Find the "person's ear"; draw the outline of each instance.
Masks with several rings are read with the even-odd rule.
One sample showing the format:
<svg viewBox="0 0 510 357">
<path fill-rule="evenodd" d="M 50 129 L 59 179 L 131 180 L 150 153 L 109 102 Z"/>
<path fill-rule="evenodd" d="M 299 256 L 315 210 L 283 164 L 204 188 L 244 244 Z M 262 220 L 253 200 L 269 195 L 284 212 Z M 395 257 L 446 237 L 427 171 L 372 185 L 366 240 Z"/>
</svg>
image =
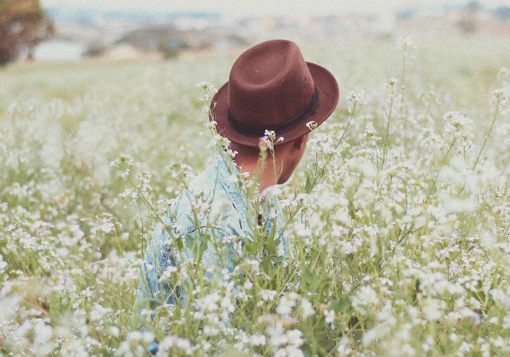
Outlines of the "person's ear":
<svg viewBox="0 0 510 357">
<path fill-rule="evenodd" d="M 309 137 L 309 133 L 298 138 L 294 141 L 294 147 L 299 151 L 301 151 L 305 149 Z"/>
</svg>

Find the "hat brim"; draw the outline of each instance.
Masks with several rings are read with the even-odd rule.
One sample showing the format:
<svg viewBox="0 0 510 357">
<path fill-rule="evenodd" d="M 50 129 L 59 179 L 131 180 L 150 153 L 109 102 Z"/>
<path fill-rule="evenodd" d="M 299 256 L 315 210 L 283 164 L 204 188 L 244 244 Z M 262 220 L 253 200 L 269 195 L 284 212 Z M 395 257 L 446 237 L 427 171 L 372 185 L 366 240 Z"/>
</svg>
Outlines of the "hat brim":
<svg viewBox="0 0 510 357">
<path fill-rule="evenodd" d="M 312 120 L 318 125 L 322 124 L 332 113 L 338 104 L 339 96 L 339 90 L 338 85 L 333 75 L 326 69 L 318 65 L 306 62 L 312 76 L 314 83 L 320 94 L 320 105 L 315 114 L 298 127 L 290 131 L 276 137 L 276 141 L 281 137 L 285 138 L 276 144 L 277 145 L 292 141 L 312 131 L 306 124 Z M 229 86 L 227 81 L 218 91 L 213 98 L 211 104 L 210 120 L 216 121 L 216 128 L 218 133 L 231 141 L 248 146 L 255 147 L 259 145 L 260 138 L 249 137 L 241 134 L 236 131 L 229 125 L 227 117 Z"/>
</svg>

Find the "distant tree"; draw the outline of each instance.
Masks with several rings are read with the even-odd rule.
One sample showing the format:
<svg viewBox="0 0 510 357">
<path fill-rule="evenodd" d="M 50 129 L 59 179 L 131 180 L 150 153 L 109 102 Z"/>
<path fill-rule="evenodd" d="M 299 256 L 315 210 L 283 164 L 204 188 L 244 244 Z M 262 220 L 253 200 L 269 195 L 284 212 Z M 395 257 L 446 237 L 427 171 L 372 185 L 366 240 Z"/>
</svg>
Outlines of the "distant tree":
<svg viewBox="0 0 510 357">
<path fill-rule="evenodd" d="M 476 32 L 478 28 L 478 12 L 483 8 L 480 1 L 470 1 L 465 5 L 464 10 L 464 14 L 463 19 L 458 22 L 458 25 L 462 31 L 466 34 L 472 34 Z"/>
<path fill-rule="evenodd" d="M 36 46 L 54 33 L 54 28 L 53 23 L 41 7 L 39 0 L 0 0 L 0 65 L 5 64 L 17 58 L 22 50 L 26 50 L 28 59 L 33 58 L 33 52 Z"/>
<path fill-rule="evenodd" d="M 465 5 L 467 11 L 474 12 L 481 10 L 483 7 L 480 1 L 471 1 L 467 3 L 466 6 Z"/>
<path fill-rule="evenodd" d="M 99 40 L 97 40 L 89 44 L 85 52 L 85 56 L 91 57 L 95 57 L 103 55 L 108 49 L 108 46 L 107 46 L 102 42 Z"/>
<path fill-rule="evenodd" d="M 503 21 L 506 21 L 510 19 L 510 7 L 506 6 L 501 6 L 494 9 L 494 11 L 495 15 L 500 19 Z"/>
</svg>

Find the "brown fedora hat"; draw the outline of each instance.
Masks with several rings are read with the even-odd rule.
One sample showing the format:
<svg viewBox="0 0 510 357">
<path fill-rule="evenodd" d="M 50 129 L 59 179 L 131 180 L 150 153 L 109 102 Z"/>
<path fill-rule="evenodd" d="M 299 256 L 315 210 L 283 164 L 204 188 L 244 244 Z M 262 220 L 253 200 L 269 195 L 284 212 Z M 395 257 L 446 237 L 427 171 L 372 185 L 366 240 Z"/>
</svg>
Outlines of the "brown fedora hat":
<svg viewBox="0 0 510 357">
<path fill-rule="evenodd" d="M 230 73 L 229 81 L 222 86 L 212 99 L 210 119 L 216 121 L 218 133 L 234 142 L 250 146 L 258 146 L 260 138 L 265 135 L 266 130 L 275 131 L 277 140 L 282 136 L 285 140 L 279 144 L 294 140 L 312 130 L 306 124 L 312 121 L 319 125 L 329 117 L 337 105 L 339 97 L 338 85 L 333 75 L 322 67 L 305 61 L 296 43 L 285 40 L 271 40 L 259 44 L 245 51 L 235 62 Z"/>
</svg>

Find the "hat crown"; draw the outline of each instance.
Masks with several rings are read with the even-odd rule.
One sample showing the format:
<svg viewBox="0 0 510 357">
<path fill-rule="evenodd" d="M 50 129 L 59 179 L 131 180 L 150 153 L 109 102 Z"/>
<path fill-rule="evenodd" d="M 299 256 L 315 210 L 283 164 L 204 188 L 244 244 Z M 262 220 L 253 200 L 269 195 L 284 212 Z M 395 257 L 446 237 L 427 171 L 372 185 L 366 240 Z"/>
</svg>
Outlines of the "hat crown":
<svg viewBox="0 0 510 357">
<path fill-rule="evenodd" d="M 333 112 L 338 102 L 339 90 L 335 77 L 326 69 L 314 63 L 305 62 L 299 48 L 294 42 L 283 40 L 273 40 L 261 43 L 247 50 L 235 62 L 231 71 L 229 81 L 221 86 L 211 101 L 209 118 L 216 123 L 216 129 L 219 134 L 234 142 L 248 146 L 256 147 L 260 146 L 260 138 L 266 135 L 267 130 L 275 131 L 275 145 L 280 145 L 297 139 L 313 129 L 308 123 L 313 122 L 319 127 Z"/>
<path fill-rule="evenodd" d="M 294 42 L 285 40 L 274 40 L 261 43 L 251 48 L 242 54 L 235 62 L 230 73 L 228 102 L 230 113 L 240 122 L 250 125 L 274 125 L 289 119 L 305 107 L 313 97 L 315 88 L 313 78 L 307 65 L 298 47 Z"/>
</svg>

